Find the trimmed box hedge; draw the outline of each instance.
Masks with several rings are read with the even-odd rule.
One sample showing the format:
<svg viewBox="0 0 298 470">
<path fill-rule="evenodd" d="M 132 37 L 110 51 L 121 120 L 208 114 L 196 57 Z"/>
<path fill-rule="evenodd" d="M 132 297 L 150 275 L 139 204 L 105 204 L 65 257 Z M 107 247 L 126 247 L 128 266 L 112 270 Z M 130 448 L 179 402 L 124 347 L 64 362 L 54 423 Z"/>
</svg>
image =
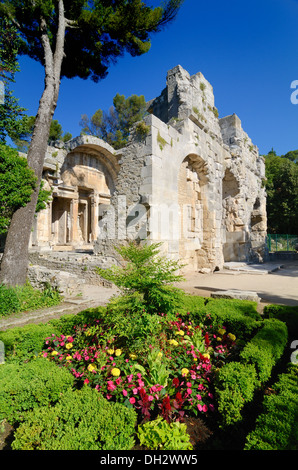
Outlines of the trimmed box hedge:
<svg viewBox="0 0 298 470">
<path fill-rule="evenodd" d="M 263 413 L 257 419 L 255 428 L 246 438 L 244 450 L 298 450 L 298 399 L 297 395 L 298 385 L 298 365 L 289 365 L 287 372 L 280 375 L 279 379 L 273 387 L 272 394 L 264 396 L 263 407 Z"/>
<path fill-rule="evenodd" d="M 218 375 L 215 388 L 218 401 L 218 409 L 221 416 L 221 426 L 224 427 L 238 422 L 242 420 L 241 412 L 245 404 L 252 400 L 256 389 L 270 378 L 273 368 L 281 357 L 285 349 L 287 342 L 287 326 L 282 322 L 275 319 L 266 319 L 257 333 L 245 346 L 240 354 L 239 362 L 232 362 L 223 366 Z"/>
</svg>

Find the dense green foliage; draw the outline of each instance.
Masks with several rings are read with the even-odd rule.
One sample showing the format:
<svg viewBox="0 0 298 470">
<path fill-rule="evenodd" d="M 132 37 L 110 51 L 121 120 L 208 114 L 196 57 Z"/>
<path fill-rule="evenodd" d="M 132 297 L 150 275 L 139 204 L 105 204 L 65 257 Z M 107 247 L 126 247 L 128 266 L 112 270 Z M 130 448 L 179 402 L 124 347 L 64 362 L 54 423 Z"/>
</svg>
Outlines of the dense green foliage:
<svg viewBox="0 0 298 470">
<path fill-rule="evenodd" d="M 0 79 L 4 86 L 4 103 L 0 103 L 0 143 L 4 144 L 7 137 L 16 137 L 22 130 L 22 125 L 21 118 L 25 110 L 25 109 L 19 106 L 17 98 L 13 95 L 13 91 L 10 89 L 11 85 L 14 81 L 14 74 L 19 71 L 19 67 L 17 59 L 19 44 L 20 46 L 20 38 L 16 28 L 7 18 L 1 17 L 0 20 Z"/>
<path fill-rule="evenodd" d="M 218 400 L 218 410 L 221 417 L 221 421 L 220 425 L 224 427 L 228 426 L 242 420 L 242 415 L 241 413 L 245 403 L 252 401 L 257 384 L 258 384 L 256 371 L 253 365 L 247 365 L 237 362 L 231 362 L 220 369 L 216 382 L 216 392 Z"/>
<path fill-rule="evenodd" d="M 36 116 L 30 116 L 24 115 L 20 121 L 21 131 L 17 135 L 12 137 L 12 139 L 18 150 L 27 154 L 33 132 L 36 119 Z M 72 138 L 72 135 L 69 133 L 63 133 L 62 127 L 58 120 L 52 120 L 50 130 L 48 142 L 49 143 L 52 141 L 61 140 L 66 142 Z"/>
<path fill-rule="evenodd" d="M 58 368 L 53 364 L 43 358 L 37 358 L 25 365 L 17 363 L 9 363 L 5 364 L 0 367 L 0 420 L 7 419 L 11 424 L 22 421 L 25 412 L 39 407 L 52 405 L 60 399 L 61 394 L 73 386 L 74 378 L 67 369 Z"/>
<path fill-rule="evenodd" d="M 261 383 L 265 383 L 270 377 L 273 368 L 282 355 L 286 346 L 288 337 L 288 331 L 285 323 L 276 319 L 265 319 L 263 323 L 262 327 L 252 339 L 251 341 L 247 343 L 240 355 L 241 361 L 255 366 L 258 378 Z"/>
<path fill-rule="evenodd" d="M 64 40 L 64 57 L 61 76 L 69 78 L 78 77 L 85 79 L 89 77 L 96 82 L 106 76 L 109 65 L 127 52 L 133 56 L 137 56 L 147 52 L 150 48 L 150 35 L 159 31 L 176 16 L 182 0 L 168 0 L 163 7 L 151 8 L 141 0 L 109 2 L 102 0 L 91 2 L 84 0 L 63 0 L 64 15 L 67 20 L 67 28 Z M 0 5 L 1 13 L 14 19 L 15 23 L 19 25 L 19 32 L 22 40 L 20 49 L 21 53 L 25 54 L 44 65 L 44 51 L 41 36 L 45 29 L 40 27 L 41 19 L 46 24 L 47 35 L 52 51 L 55 51 L 59 20 L 59 2 L 55 0 L 38 0 L 34 2 L 25 2 L 18 0 L 3 0 Z"/>
<path fill-rule="evenodd" d="M 117 94 L 113 100 L 113 107 L 110 108 L 109 112 L 104 112 L 100 109 L 97 110 L 90 119 L 86 114 L 82 116 L 80 124 L 82 127 L 82 134 L 88 134 L 96 136 L 106 141 L 116 149 L 121 148 L 126 145 L 129 137 L 131 127 L 136 123 L 142 119 L 146 111 L 146 102 L 144 96 L 133 95 L 127 98 L 123 95 Z"/>
<path fill-rule="evenodd" d="M 18 155 L 17 151 L 0 143 L 0 234 L 6 232 L 13 214 L 18 208 L 23 207 L 30 201 L 32 193 L 36 185 L 37 180 L 33 171 L 28 166 L 26 159 Z"/>
<path fill-rule="evenodd" d="M 23 286 L 10 287 L 5 285 L 0 285 L 0 317 L 12 314 L 36 309 L 56 305 L 61 301 L 61 297 L 57 291 L 49 287 L 45 287 L 42 291 L 35 289 L 28 283 Z"/>
<path fill-rule="evenodd" d="M 117 403 L 110 403 L 98 394 L 96 390 L 84 386 L 81 390 L 71 391 L 66 391 L 58 402 L 51 408 L 45 406 L 28 413 L 25 422 L 18 427 L 12 447 L 15 450 L 129 450 L 134 446 L 134 435 L 136 420 L 136 413 L 122 405 Z"/>
<path fill-rule="evenodd" d="M 156 418 L 158 419 L 144 423 L 138 427 L 138 437 L 140 441 L 140 445 L 144 445 L 147 449 L 152 450 L 158 449 L 159 450 L 192 450 L 193 446 L 190 442 L 190 438 L 187 432 L 187 428 L 184 423 L 176 422 L 169 423 L 161 417 Z"/>
<path fill-rule="evenodd" d="M 264 397 L 263 406 L 263 412 L 257 417 L 255 429 L 247 436 L 244 450 L 297 450 L 298 434 L 298 401 L 297 397 L 298 383 L 298 367 L 290 365 L 287 371 L 279 376 L 278 380 L 273 386 L 270 394 Z"/>
<path fill-rule="evenodd" d="M 277 156 L 273 150 L 265 157 L 267 204 L 268 233 L 291 234 L 298 235 L 298 214 L 297 210 L 298 204 L 298 162 L 295 163 L 295 156 L 292 160 L 285 155 L 284 157 Z"/>
<path fill-rule="evenodd" d="M 49 323 L 44 324 L 41 323 L 37 324 L 29 324 L 22 327 L 17 327 L 5 330 L 0 332 L 0 341 L 3 342 L 5 350 L 5 360 L 11 362 L 23 362 L 26 360 L 32 359 L 38 356 L 44 345 L 45 338 L 53 334 L 61 334 L 60 329 Z"/>
</svg>

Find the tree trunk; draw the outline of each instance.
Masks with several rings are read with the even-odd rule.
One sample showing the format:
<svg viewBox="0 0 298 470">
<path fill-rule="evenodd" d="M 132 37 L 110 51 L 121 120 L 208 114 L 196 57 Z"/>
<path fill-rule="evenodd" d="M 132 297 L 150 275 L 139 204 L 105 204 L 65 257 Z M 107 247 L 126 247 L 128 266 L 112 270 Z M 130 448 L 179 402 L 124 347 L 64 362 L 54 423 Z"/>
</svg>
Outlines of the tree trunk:
<svg viewBox="0 0 298 470">
<path fill-rule="evenodd" d="M 34 220 L 36 206 L 43 169 L 44 160 L 46 152 L 52 118 L 56 108 L 59 91 L 61 68 L 64 52 L 65 22 L 63 1 L 59 0 L 59 24 L 56 42 L 55 54 L 52 52 L 48 35 L 46 22 L 41 18 L 40 22 L 41 30 L 41 40 L 44 48 L 45 56 L 45 87 L 40 102 L 28 155 L 28 164 L 34 171 L 38 179 L 38 183 L 30 202 L 24 207 L 17 210 L 13 215 L 7 235 L 4 252 L 1 264 L 0 275 L 0 283 L 12 286 L 21 285 L 25 284 L 27 277 L 29 250 L 28 252 L 30 237 Z"/>
</svg>

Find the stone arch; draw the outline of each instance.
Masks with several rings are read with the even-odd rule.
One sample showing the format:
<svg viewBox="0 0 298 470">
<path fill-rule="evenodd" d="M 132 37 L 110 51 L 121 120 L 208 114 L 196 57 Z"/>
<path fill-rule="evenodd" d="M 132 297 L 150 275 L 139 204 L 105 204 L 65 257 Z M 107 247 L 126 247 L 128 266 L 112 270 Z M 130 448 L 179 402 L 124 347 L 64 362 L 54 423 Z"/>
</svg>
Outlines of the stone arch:
<svg viewBox="0 0 298 470">
<path fill-rule="evenodd" d="M 207 165 L 199 155 L 189 154 L 181 163 L 178 173 L 178 200 L 180 224 L 179 257 L 187 264 L 187 268 L 196 270 L 201 267 L 207 267 L 208 263 L 205 249 L 206 229 L 204 222 L 204 213 L 207 209 L 205 193 L 205 187 L 208 182 L 209 175 Z"/>
<path fill-rule="evenodd" d="M 223 208 L 222 223 L 224 235 L 223 252 L 224 261 L 240 261 L 246 259 L 246 235 L 245 224 L 241 216 L 241 203 L 240 184 L 237 178 L 230 168 L 226 168 L 222 183 L 222 204 Z"/>
</svg>

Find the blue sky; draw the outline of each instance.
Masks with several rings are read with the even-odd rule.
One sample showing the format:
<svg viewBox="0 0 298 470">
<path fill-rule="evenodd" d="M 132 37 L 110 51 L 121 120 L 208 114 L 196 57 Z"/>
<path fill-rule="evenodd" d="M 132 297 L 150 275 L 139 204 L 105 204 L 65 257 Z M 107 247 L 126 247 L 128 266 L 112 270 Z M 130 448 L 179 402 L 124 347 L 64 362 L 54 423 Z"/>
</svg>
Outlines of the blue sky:
<svg viewBox="0 0 298 470">
<path fill-rule="evenodd" d="M 179 64 L 192 75 L 200 71 L 213 86 L 216 106 L 220 117 L 236 113 L 242 121 L 242 126 L 262 154 L 267 153 L 272 147 L 280 155 L 298 148 L 298 105 L 291 103 L 291 83 L 298 78 L 298 0 L 185 0 L 176 20 L 167 27 L 164 31 L 153 36 L 151 49 L 148 53 L 134 59 L 127 55 L 110 68 L 107 78 L 97 84 L 79 79 L 62 79 L 58 104 L 54 117 L 61 123 L 63 130 L 71 132 L 74 137 L 80 134 L 81 128 L 79 122 L 82 114 L 92 115 L 98 108 L 106 110 L 112 105 L 113 98 L 117 92 L 127 97 L 133 94 L 144 95 L 147 101 L 159 95 L 166 84 L 167 71 Z M 20 99 L 19 104 L 26 108 L 29 115 L 35 115 L 43 89 L 44 77 L 42 66 L 30 59 L 21 56 L 20 60 L 21 72 L 16 74 L 16 82 L 13 87 L 15 95 Z M 146 0 L 147 5 L 158 6 L 163 0 Z"/>
</svg>

